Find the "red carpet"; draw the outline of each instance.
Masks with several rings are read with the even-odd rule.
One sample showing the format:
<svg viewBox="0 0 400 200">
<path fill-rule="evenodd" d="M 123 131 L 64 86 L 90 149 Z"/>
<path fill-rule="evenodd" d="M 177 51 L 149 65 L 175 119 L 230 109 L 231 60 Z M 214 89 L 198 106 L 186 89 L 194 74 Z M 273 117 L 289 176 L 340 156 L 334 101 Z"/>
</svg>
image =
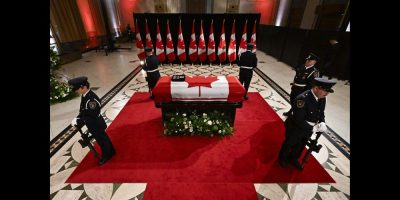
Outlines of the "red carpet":
<svg viewBox="0 0 400 200">
<path fill-rule="evenodd" d="M 253 184 L 245 183 L 212 183 L 208 184 L 196 183 L 164 183 L 148 183 L 144 195 L 144 200 L 175 200 L 179 199 L 186 200 L 205 200 L 203 199 L 212 200 L 232 200 L 236 199 L 241 200 L 258 200 L 256 192 Z"/>
<path fill-rule="evenodd" d="M 161 121 L 161 110 L 154 107 L 154 102 L 150 99 L 148 93 L 135 93 L 134 95 L 107 129 L 109 135 L 116 148 L 117 155 L 103 166 L 97 166 L 96 161 L 91 154 L 87 155 L 68 179 L 67 183 L 116 183 L 139 182 L 164 184 L 169 187 L 172 183 L 186 184 L 203 183 L 208 184 L 221 183 L 272 183 L 330 183 L 335 182 L 317 161 L 312 156 L 303 170 L 299 171 L 290 165 L 286 170 L 280 167 L 277 161 L 278 153 L 284 138 L 284 127 L 283 122 L 273 110 L 258 93 L 249 93 L 249 100 L 244 102 L 243 107 L 237 110 L 234 136 L 225 138 L 192 136 L 183 137 L 175 136 L 162 136 L 163 129 Z M 196 185 L 200 188 L 208 187 L 203 185 Z M 148 189 L 154 186 L 148 183 Z M 241 187 L 239 184 L 234 187 Z"/>
</svg>

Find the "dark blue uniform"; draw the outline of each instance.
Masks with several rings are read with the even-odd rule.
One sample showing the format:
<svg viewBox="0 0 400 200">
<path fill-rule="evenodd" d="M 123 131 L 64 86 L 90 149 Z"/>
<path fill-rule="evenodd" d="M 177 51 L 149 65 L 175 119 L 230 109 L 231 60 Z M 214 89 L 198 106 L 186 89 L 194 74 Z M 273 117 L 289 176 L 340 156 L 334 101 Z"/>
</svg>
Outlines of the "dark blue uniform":
<svg viewBox="0 0 400 200">
<path fill-rule="evenodd" d="M 312 85 L 313 82 L 315 77 L 318 77 L 319 73 L 315 67 L 314 66 L 307 69 L 306 68 L 304 64 L 303 65 L 299 65 L 296 69 L 296 74 L 293 81 L 291 89 L 290 97 L 290 101 L 292 108 L 294 105 L 294 101 L 297 96 L 307 90 L 311 89 Z"/>
<path fill-rule="evenodd" d="M 285 132 L 286 138 L 282 145 L 279 155 L 280 162 L 289 159 L 289 161 L 297 160 L 301 155 L 302 152 L 305 147 L 306 143 L 311 136 L 314 124 L 322 122 L 325 122 L 325 117 L 324 112 L 326 103 L 326 99 L 324 98 L 317 100 L 310 90 L 308 90 L 298 96 L 294 101 L 293 107 L 293 115 L 289 115 L 285 122 L 286 134 Z"/>
<path fill-rule="evenodd" d="M 89 90 L 85 96 L 82 95 L 81 100 L 79 115 L 77 117 L 77 125 L 80 127 L 86 125 L 89 131 L 93 136 L 96 140 L 100 147 L 102 152 L 102 158 L 106 160 L 110 158 L 115 154 L 115 150 L 105 130 L 107 126 L 100 112 L 101 106 L 100 100 L 96 94 L 93 91 Z"/>
<path fill-rule="evenodd" d="M 160 77 L 160 74 L 158 68 L 159 63 L 159 59 L 154 55 L 150 55 L 145 59 L 145 63 L 143 67 L 143 71 L 144 69 L 147 73 L 146 81 L 148 82 L 149 88 L 151 91 L 155 86 Z"/>
<path fill-rule="evenodd" d="M 250 51 L 252 50 L 246 50 L 248 51 L 242 53 L 239 57 L 237 64 L 240 68 L 239 76 L 239 80 L 242 85 L 244 85 L 244 87 L 246 91 L 246 96 L 248 91 L 253 74 L 253 69 L 257 67 L 257 62 L 258 62 L 257 58 L 255 54 Z"/>
</svg>

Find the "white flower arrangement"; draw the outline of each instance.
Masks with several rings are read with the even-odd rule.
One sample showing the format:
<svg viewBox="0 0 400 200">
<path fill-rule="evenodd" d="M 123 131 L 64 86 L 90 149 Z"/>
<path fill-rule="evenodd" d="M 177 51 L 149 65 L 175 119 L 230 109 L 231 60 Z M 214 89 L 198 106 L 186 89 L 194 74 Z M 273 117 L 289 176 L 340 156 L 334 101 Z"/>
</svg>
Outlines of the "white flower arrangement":
<svg viewBox="0 0 400 200">
<path fill-rule="evenodd" d="M 223 136 L 232 135 L 234 131 L 233 127 L 228 123 L 228 119 L 226 115 L 222 112 L 217 111 L 213 111 L 208 113 L 202 113 L 200 116 L 195 110 L 191 113 L 185 112 L 186 113 L 172 112 L 166 114 L 166 119 L 164 122 L 164 135 L 207 135 L 211 137 L 215 135 L 219 136 Z"/>
</svg>

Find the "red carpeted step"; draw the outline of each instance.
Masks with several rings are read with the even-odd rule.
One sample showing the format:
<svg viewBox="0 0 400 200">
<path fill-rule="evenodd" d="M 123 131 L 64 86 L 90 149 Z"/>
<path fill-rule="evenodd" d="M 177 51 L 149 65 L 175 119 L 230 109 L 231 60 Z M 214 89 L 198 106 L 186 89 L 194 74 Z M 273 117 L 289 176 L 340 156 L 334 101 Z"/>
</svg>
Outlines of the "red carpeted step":
<svg viewBox="0 0 400 200">
<path fill-rule="evenodd" d="M 97 166 L 96 161 L 92 155 L 87 155 L 68 179 L 67 183 L 112 183 L 143 182 L 147 183 L 162 182 L 166 184 L 177 182 L 194 183 L 319 183 L 335 182 L 314 157 L 310 157 L 309 162 L 301 172 L 290 166 L 285 169 L 280 167 L 277 161 L 278 153 L 284 138 L 284 126 L 282 121 L 279 117 L 258 93 L 248 93 L 249 100 L 244 102 L 243 108 L 237 110 L 234 135 L 226 138 L 192 136 L 182 137 L 176 136 L 172 137 L 162 135 L 163 130 L 160 109 L 155 108 L 154 103 L 149 97 L 149 93 L 135 93 L 108 128 L 107 132 L 115 146 L 117 155 L 103 166 Z"/>
</svg>

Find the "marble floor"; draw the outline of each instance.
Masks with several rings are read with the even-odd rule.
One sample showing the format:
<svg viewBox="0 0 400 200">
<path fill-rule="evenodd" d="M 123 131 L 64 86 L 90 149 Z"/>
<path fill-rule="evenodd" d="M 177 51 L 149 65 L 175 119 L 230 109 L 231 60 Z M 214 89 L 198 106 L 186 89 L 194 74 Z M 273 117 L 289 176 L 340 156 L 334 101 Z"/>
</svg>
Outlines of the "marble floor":
<svg viewBox="0 0 400 200">
<path fill-rule="evenodd" d="M 255 188 L 259 199 L 350 199 L 350 105 L 350 85 L 344 85 L 345 81 L 339 81 L 334 87 L 335 93 L 329 95 L 326 111 L 326 120 L 330 133 L 322 136 L 318 142 L 324 146 L 318 154 L 312 153 L 336 182 L 332 184 L 320 183 L 296 184 L 274 184 L 254 183 Z M 66 199 L 77 200 L 92 199 L 97 200 L 108 199 L 142 199 L 147 183 L 105 183 L 97 184 L 93 183 L 67 184 L 66 180 L 88 152 L 88 148 L 82 148 L 77 141 L 80 137 L 79 134 L 73 134 L 73 130 L 69 126 L 71 119 L 77 115 L 79 104 L 79 97 L 69 101 L 51 106 L 50 153 L 50 199 Z M 137 68 L 139 64 L 136 54 L 136 48 L 129 50 L 122 50 L 110 53 L 107 57 L 103 52 L 92 51 L 84 54 L 82 59 L 62 66 L 61 72 L 70 78 L 82 75 L 88 76 L 92 87 L 101 99 L 103 105 L 102 114 L 108 124 L 111 123 L 132 95 L 136 92 L 148 92 L 147 84 L 142 75 Z M 254 74 L 251 85 L 250 92 L 259 92 L 264 99 L 268 102 L 281 118 L 286 118 L 281 114 L 289 109 L 288 96 L 291 82 L 295 73 L 289 66 L 257 50 L 257 56 L 259 61 L 258 68 Z M 181 66 L 177 65 L 171 66 L 160 66 L 161 75 L 170 75 L 184 72 L 188 75 L 238 75 L 238 69 L 237 65 L 229 66 L 193 66 L 189 65 Z M 60 137 L 61 134 L 70 135 Z M 71 129 L 68 133 L 65 129 Z"/>
</svg>

